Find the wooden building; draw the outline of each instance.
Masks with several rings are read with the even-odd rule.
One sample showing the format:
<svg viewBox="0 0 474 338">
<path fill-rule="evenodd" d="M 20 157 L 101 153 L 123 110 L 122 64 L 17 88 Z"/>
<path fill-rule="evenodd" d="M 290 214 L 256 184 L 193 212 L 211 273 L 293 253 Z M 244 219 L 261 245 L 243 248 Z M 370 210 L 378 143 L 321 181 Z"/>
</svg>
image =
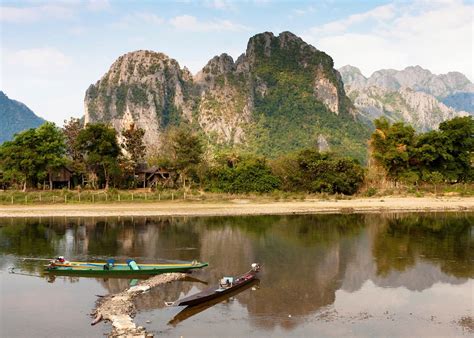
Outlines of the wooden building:
<svg viewBox="0 0 474 338">
<path fill-rule="evenodd" d="M 150 188 L 155 187 L 159 184 L 166 187 L 173 186 L 174 182 L 172 178 L 173 174 L 169 170 L 156 166 L 148 167 L 145 165 L 141 165 L 136 169 L 135 174 L 136 178 L 140 185 L 144 188 Z"/>
<path fill-rule="evenodd" d="M 69 190 L 71 187 L 71 182 L 73 175 L 73 171 L 66 167 L 67 166 L 62 166 L 62 167 L 52 170 L 49 171 L 48 176 L 49 186 L 50 184 L 50 189 L 57 188 L 62 188 L 67 187 Z"/>
</svg>

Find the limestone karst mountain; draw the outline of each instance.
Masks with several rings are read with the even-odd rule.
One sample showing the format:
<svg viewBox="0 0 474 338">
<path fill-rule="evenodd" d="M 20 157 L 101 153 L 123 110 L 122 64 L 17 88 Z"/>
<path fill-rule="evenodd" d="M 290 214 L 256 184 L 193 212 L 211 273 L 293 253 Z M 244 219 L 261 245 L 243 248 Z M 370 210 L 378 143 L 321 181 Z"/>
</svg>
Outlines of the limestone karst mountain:
<svg viewBox="0 0 474 338">
<path fill-rule="evenodd" d="M 18 101 L 10 99 L 4 92 L 0 91 L 0 121 L 3 121 L 0 124 L 0 144 L 13 138 L 14 134 L 30 128 L 34 128 L 39 126 L 45 122 L 44 120 L 37 116 L 24 104 Z"/>
<path fill-rule="evenodd" d="M 85 122 L 110 122 L 119 131 L 133 121 L 147 131 L 145 137 L 148 144 L 159 148 L 161 135 L 170 126 L 185 122 L 201 132 L 209 139 L 209 144 L 218 147 L 237 146 L 262 154 L 273 156 L 307 146 L 319 146 L 364 159 L 369 129 L 358 117 L 357 111 L 345 93 L 341 77 L 334 68 L 332 58 L 288 31 L 276 36 L 266 31 L 250 38 L 245 52 L 235 62 L 227 53 L 214 57 L 193 77 L 188 70 L 166 55 L 150 51 L 135 51 L 119 57 L 104 76 L 87 90 L 85 98 Z"/>
<path fill-rule="evenodd" d="M 447 74 L 435 75 L 419 66 L 408 67 L 400 71 L 390 69 L 376 71 L 367 79 L 358 68 L 348 65 L 339 69 L 345 85 L 345 90 L 362 116 L 369 121 L 379 117 L 384 116 L 393 121 L 404 121 L 411 124 L 420 131 L 435 129 L 442 122 L 457 116 L 462 116 L 468 113 L 462 109 L 474 111 L 472 99 L 474 94 L 474 86 L 463 74 L 456 72 L 451 72 Z"/>
</svg>

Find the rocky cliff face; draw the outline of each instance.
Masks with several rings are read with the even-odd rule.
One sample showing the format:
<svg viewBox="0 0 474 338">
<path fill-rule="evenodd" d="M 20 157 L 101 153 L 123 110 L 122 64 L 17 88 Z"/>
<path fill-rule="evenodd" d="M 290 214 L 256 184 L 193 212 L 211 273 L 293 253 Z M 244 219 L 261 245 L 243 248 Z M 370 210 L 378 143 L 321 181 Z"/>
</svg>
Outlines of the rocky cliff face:
<svg viewBox="0 0 474 338">
<path fill-rule="evenodd" d="M 192 76 L 186 68 L 182 69 L 176 61 L 163 54 L 149 51 L 137 51 L 120 56 L 112 65 L 108 72 L 94 85 L 90 86 L 86 92 L 85 99 L 85 123 L 94 122 L 107 122 L 112 124 L 119 132 L 133 122 L 139 127 L 146 130 L 145 141 L 149 144 L 158 143 L 161 132 L 170 124 L 182 119 L 188 120 L 192 118 L 193 101 L 192 97 L 193 83 Z"/>
<path fill-rule="evenodd" d="M 245 141 L 245 127 L 252 119 L 253 102 L 249 90 L 249 79 L 248 70 L 238 68 L 232 57 L 226 54 L 222 54 L 211 59 L 208 63 L 195 77 L 195 82 L 199 92 L 199 99 L 197 119 L 200 127 L 217 143 L 237 144 Z"/>
<path fill-rule="evenodd" d="M 363 152 L 366 128 L 356 120 L 354 107 L 346 95 L 341 77 L 333 67 L 333 62 L 330 56 L 318 50 L 290 32 L 284 32 L 277 36 L 266 32 L 250 38 L 246 51 L 235 62 L 227 53 L 214 57 L 193 78 L 186 68 L 181 68 L 177 62 L 163 54 L 149 51 L 138 51 L 122 55 L 101 79 L 87 90 L 85 100 L 85 122 L 110 122 L 119 131 L 132 122 L 146 130 L 145 139 L 148 144 L 159 145 L 162 132 L 171 124 L 187 122 L 203 131 L 213 144 L 241 145 L 257 148 L 258 152 L 271 155 L 309 145 L 317 145 L 325 139 L 325 146 L 357 143 L 359 155 Z M 340 131 L 342 125 L 357 125 L 361 135 L 347 136 Z"/>
<path fill-rule="evenodd" d="M 345 89 L 362 116 L 370 121 L 376 118 L 383 116 L 394 122 L 403 121 L 411 124 L 420 131 L 436 129 L 439 123 L 457 116 L 468 115 L 463 111 L 459 111 L 444 104 L 438 97 L 445 95 L 449 97 L 457 96 L 464 91 L 473 90 L 473 86 L 465 76 L 459 73 L 452 72 L 444 75 L 437 76 L 419 66 L 413 67 L 408 67 L 402 71 L 388 70 L 377 71 L 368 78 L 364 77 L 358 68 L 346 65 L 339 70 L 345 84 Z"/>
</svg>

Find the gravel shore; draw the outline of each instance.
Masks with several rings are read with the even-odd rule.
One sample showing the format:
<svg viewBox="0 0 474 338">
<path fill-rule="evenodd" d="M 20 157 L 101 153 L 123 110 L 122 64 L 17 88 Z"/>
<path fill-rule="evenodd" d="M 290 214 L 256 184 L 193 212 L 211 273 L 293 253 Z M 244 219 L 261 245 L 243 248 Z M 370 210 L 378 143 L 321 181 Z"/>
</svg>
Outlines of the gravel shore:
<svg viewBox="0 0 474 338">
<path fill-rule="evenodd" d="M 0 205 L 0 217 L 95 217 L 118 216 L 212 216 L 292 214 L 341 213 L 406 212 L 447 211 L 474 211 L 474 197 L 424 197 L 420 198 L 414 197 L 383 197 L 381 198 L 365 198 L 342 200 L 317 200 L 265 202 L 240 199 L 219 202 L 193 201 L 168 201 L 144 203 L 74 204 L 34 205 Z"/>
</svg>

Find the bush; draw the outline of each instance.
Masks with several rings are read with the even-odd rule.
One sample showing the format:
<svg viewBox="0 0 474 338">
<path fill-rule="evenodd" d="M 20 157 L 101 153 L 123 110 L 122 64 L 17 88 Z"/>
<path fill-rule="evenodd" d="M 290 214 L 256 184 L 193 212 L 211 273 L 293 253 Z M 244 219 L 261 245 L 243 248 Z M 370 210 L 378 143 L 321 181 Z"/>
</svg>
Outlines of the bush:
<svg viewBox="0 0 474 338">
<path fill-rule="evenodd" d="M 327 193 L 334 194 L 338 193 L 342 194 L 351 195 L 357 192 L 364 179 L 364 171 L 357 161 L 349 158 L 341 158 L 329 153 L 320 153 L 314 149 L 306 149 L 294 155 L 287 156 L 285 160 L 280 159 L 274 162 L 274 171 L 283 182 L 283 186 L 295 191 L 300 190 L 306 191 L 312 193 Z"/>
<path fill-rule="evenodd" d="M 374 187 L 369 187 L 366 193 L 367 198 L 368 197 L 371 197 L 375 195 L 376 195 L 377 191 L 378 190 Z"/>
<path fill-rule="evenodd" d="M 225 163 L 212 167 L 209 171 L 206 187 L 208 190 L 218 192 L 241 193 L 257 192 L 259 193 L 270 192 L 280 187 L 280 180 L 272 174 L 271 170 L 266 163 L 265 159 L 256 157 L 249 157 L 244 159 L 239 159 L 233 163 Z"/>
</svg>

